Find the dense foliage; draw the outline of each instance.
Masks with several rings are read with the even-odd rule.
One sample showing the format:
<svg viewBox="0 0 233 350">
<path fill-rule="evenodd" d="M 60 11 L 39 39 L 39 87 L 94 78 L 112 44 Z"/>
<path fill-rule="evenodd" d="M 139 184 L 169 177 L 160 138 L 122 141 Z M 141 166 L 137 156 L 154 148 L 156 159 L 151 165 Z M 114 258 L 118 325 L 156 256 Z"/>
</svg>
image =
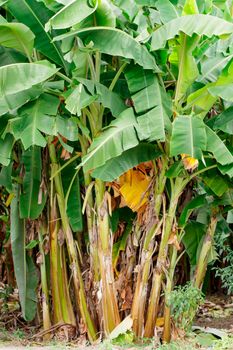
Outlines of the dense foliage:
<svg viewBox="0 0 233 350">
<path fill-rule="evenodd" d="M 113 338 L 126 331 L 131 331 L 134 337 L 150 338 L 157 334 L 156 327 L 162 324 L 164 341 L 170 341 L 176 321 L 182 319 L 176 308 L 190 316 L 181 326 L 188 329 L 202 296 L 198 291 L 202 288 L 208 264 L 219 257 L 224 257 L 223 287 L 227 287 L 228 266 L 232 258 L 231 243 L 226 249 L 224 241 L 231 235 L 233 196 L 232 182 L 233 170 L 233 52 L 232 48 L 233 28 L 232 14 L 233 4 L 230 0 L 40 0 L 5 0 L 1 3 L 0 32 L 0 162 L 2 254 L 9 258 L 8 242 L 11 242 L 14 269 L 23 317 L 28 321 L 33 320 L 39 304 L 43 318 L 43 326 L 46 332 L 54 325 L 62 325 L 54 329 L 72 338 L 82 333 L 93 343 L 100 336 Z M 187 288 L 177 290 L 178 295 L 183 290 L 196 297 L 189 304 L 171 305 L 174 286 L 188 282 Z M 9 263 L 4 266 L 6 283 L 14 285 Z"/>
</svg>

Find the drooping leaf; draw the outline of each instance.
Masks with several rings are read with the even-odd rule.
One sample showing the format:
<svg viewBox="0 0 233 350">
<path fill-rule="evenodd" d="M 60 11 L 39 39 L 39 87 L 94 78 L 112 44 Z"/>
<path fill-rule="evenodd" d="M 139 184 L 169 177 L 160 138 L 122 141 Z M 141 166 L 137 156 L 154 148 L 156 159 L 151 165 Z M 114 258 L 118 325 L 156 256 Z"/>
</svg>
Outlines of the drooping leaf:
<svg viewBox="0 0 233 350">
<path fill-rule="evenodd" d="M 48 79 L 58 71 L 55 66 L 51 64 L 47 61 L 39 61 L 35 63 L 21 63 L 4 66 L 0 68 L 0 98 L 4 97 L 21 92 L 30 88 Z"/>
<path fill-rule="evenodd" d="M 196 80 L 203 83 L 214 82 L 215 82 L 225 67 L 230 61 L 233 57 L 233 55 L 226 56 L 221 53 L 219 53 L 219 54 L 209 58 L 209 57 L 204 60 L 201 64 L 201 77 Z"/>
<path fill-rule="evenodd" d="M 32 53 L 34 41 L 34 35 L 28 27 L 21 23 L 3 23 L 5 24 L 0 24 L 0 45 L 10 48 L 13 48 L 23 53 L 28 57 L 30 57 Z"/>
<path fill-rule="evenodd" d="M 202 150 L 206 150 L 206 144 L 207 140 L 205 126 L 204 122 L 200 118 L 193 116 L 180 116 L 175 118 L 173 125 L 171 141 L 170 146 L 170 152 L 171 156 L 176 156 L 176 155 L 184 153 L 194 158 L 200 159 L 202 156 Z"/>
<path fill-rule="evenodd" d="M 10 219 L 11 225 L 10 229 L 11 231 L 11 238 L 12 254 L 14 265 L 16 280 L 19 291 L 19 297 L 22 310 L 24 317 L 26 316 L 26 266 L 25 243 L 25 227 L 24 220 L 20 219 L 19 210 L 19 185 L 14 185 L 14 197 L 11 203 L 11 221 Z"/>
<path fill-rule="evenodd" d="M 37 294 L 36 290 L 38 286 L 39 279 L 37 273 L 37 269 L 34 262 L 32 257 L 28 255 L 26 255 L 26 302 L 25 319 L 29 321 L 33 320 L 35 317 L 37 309 Z"/>
<path fill-rule="evenodd" d="M 231 164 L 223 166 L 224 165 L 218 165 L 218 168 L 223 175 L 228 175 L 231 179 L 233 176 L 233 163 L 231 163 Z"/>
<path fill-rule="evenodd" d="M 38 97 L 43 91 L 42 85 L 38 84 L 29 89 L 13 94 L 7 95 L 7 97 L 4 96 L 0 98 L 0 116 L 3 115 L 8 112 L 11 113 L 15 110 L 19 108 L 29 101 L 34 99 Z"/>
<path fill-rule="evenodd" d="M 197 262 L 196 257 L 197 259 L 197 253 L 198 247 L 205 234 L 206 228 L 206 226 L 200 223 L 192 221 L 185 227 L 185 234 L 182 240 L 183 243 L 185 247 L 185 249 L 189 257 L 191 266 L 195 266 Z"/>
<path fill-rule="evenodd" d="M 19 185 L 15 185 L 13 190 L 14 194 L 14 197 L 11 203 L 11 224 L 10 228 L 11 234 L 11 239 L 12 253 L 14 265 L 16 280 L 19 291 L 19 297 L 23 316 L 25 320 L 30 321 L 35 317 L 37 306 L 37 301 L 36 294 L 35 290 L 37 285 L 37 280 L 36 270 L 31 258 L 27 257 L 26 259 L 25 242 L 25 237 L 26 233 L 24 220 L 20 219 L 19 210 Z"/>
<path fill-rule="evenodd" d="M 99 50 L 100 52 L 114 56 L 118 56 L 126 58 L 134 59 L 136 63 L 142 66 L 146 69 L 152 69 L 157 72 L 161 72 L 156 64 L 154 57 L 149 53 L 146 47 L 137 42 L 133 37 L 126 33 L 118 29 L 113 28 L 101 27 L 94 27 L 92 28 L 86 28 L 78 30 L 65 34 L 58 36 L 54 38 L 55 41 L 59 41 L 69 37 L 73 37 L 78 36 L 87 44 L 91 44 L 93 50 Z"/>
<path fill-rule="evenodd" d="M 11 179 L 12 173 L 12 168 L 13 164 L 12 162 L 7 166 L 3 166 L 0 173 L 0 185 L 5 187 L 8 192 L 12 192 L 13 189 L 12 184 L 12 177 Z"/>
<path fill-rule="evenodd" d="M 208 36 L 206 37 L 220 36 L 233 33 L 233 24 L 215 16 L 199 14 L 194 14 L 180 17 L 174 19 L 160 27 L 153 32 L 152 37 L 151 50 L 157 50 L 165 47 L 167 41 L 176 37 L 181 32 L 190 36 L 194 34 Z"/>
<path fill-rule="evenodd" d="M 47 33 L 44 28 L 45 24 L 52 16 L 53 12 L 49 11 L 46 7 L 42 2 L 38 2 L 34 0 L 8 0 L 7 6 L 9 10 L 13 15 L 19 22 L 24 24 L 31 29 L 35 36 L 35 48 L 44 55 L 59 65 L 67 69 L 67 62 L 65 61 L 60 48 L 60 43 L 56 43 L 52 42 L 54 33 Z"/>
<path fill-rule="evenodd" d="M 221 175 L 216 169 L 212 169 L 211 171 L 206 172 L 203 174 L 202 175 L 202 179 L 203 181 L 215 194 L 216 195 L 220 197 L 229 189 L 229 182 L 226 178 L 226 177 L 221 176 Z"/>
<path fill-rule="evenodd" d="M 136 119 L 134 115 L 133 110 L 130 108 L 121 113 L 121 115 L 109 125 L 109 127 L 102 132 L 97 138 L 95 138 L 89 149 L 87 155 L 83 157 L 82 161 L 81 166 L 83 166 L 85 172 L 99 167 L 106 163 L 110 159 L 111 159 L 120 155 L 125 151 L 138 145 L 138 139 L 135 131 L 136 123 Z"/>
<path fill-rule="evenodd" d="M 202 206 L 207 204 L 206 195 L 198 195 L 189 202 L 183 209 L 179 219 L 179 225 L 184 226 L 187 222 L 194 209 L 201 208 Z"/>
<path fill-rule="evenodd" d="M 36 219 L 41 213 L 44 207 L 46 200 L 46 196 L 44 192 L 40 193 L 41 177 L 42 166 L 41 161 L 41 149 L 37 146 L 32 146 L 31 148 L 23 152 L 22 161 L 24 165 L 25 173 L 23 179 L 22 191 L 20 195 L 20 217 L 23 219 L 29 218 L 32 219 Z"/>
<path fill-rule="evenodd" d="M 67 203 L 67 207 L 66 211 L 71 227 L 74 232 L 79 232 L 83 230 L 82 204 L 81 201 L 80 185 L 79 178 L 78 174 L 77 174 L 69 193 L 69 195 Z M 70 185 L 72 179 L 75 173 L 75 169 L 73 164 L 70 165 L 65 167 L 62 172 L 62 181 L 65 195 Z"/>
<path fill-rule="evenodd" d="M 160 156 L 161 152 L 154 145 L 143 143 L 139 144 L 139 145 L 124 152 L 119 156 L 109 160 L 102 166 L 95 169 L 92 173 L 92 177 L 101 179 L 101 180 L 110 182 L 116 179 L 125 172 L 143 162 L 147 162 L 148 161 L 156 158 Z"/>
<path fill-rule="evenodd" d="M 65 29 L 73 26 L 79 23 L 87 17 L 94 13 L 97 7 L 98 1 L 96 1 L 96 5 L 94 7 L 90 1 L 84 0 L 76 0 L 70 3 L 69 3 L 59 11 L 52 17 L 49 20 L 45 26 L 46 32 L 47 30 L 48 32 L 51 27 L 55 29 Z"/>
<path fill-rule="evenodd" d="M 11 154 L 14 143 L 15 142 L 13 136 L 9 134 L 7 134 L 4 139 L 0 139 L 0 164 L 5 165 L 3 166 L 7 166 L 10 164 L 11 158 Z"/>
<path fill-rule="evenodd" d="M 228 205 L 233 207 L 233 189 L 231 188 L 229 188 L 223 195 L 218 203 L 221 205 L 223 205 L 228 206 Z"/>
<path fill-rule="evenodd" d="M 227 133 L 231 135 L 233 135 L 233 107 L 230 107 L 224 111 L 220 114 L 219 114 L 215 120 L 214 125 L 214 129 L 216 130 L 220 130 Z"/>
<path fill-rule="evenodd" d="M 233 156 L 229 149 L 228 149 L 224 143 L 214 131 L 207 126 L 206 125 L 207 143 L 206 150 L 212 153 L 217 161 L 218 162 L 223 165 L 227 165 L 228 164 L 233 163 Z"/>
</svg>

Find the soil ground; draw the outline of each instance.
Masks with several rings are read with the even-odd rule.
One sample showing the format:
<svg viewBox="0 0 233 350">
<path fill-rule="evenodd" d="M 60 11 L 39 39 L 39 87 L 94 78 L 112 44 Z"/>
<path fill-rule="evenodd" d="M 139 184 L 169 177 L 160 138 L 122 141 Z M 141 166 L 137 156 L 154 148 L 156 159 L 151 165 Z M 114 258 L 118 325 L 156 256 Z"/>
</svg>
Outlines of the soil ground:
<svg viewBox="0 0 233 350">
<path fill-rule="evenodd" d="M 64 342 L 54 339 L 48 343 L 43 342 L 40 338 L 36 336 L 40 330 L 38 327 L 29 326 L 22 322 L 19 311 L 15 311 L 7 314 L 5 320 L 0 314 L 0 349 L 7 349 L 5 350 L 15 349 L 19 350 L 27 348 L 31 348 L 37 350 L 69 349 L 88 350 L 115 350 L 119 349 L 144 350 L 187 350 L 202 349 L 233 350 L 233 297 L 227 297 L 223 295 L 207 296 L 205 303 L 200 308 L 193 325 L 200 328 L 193 333 L 185 340 L 177 340 L 174 344 L 163 346 L 159 346 L 152 343 L 149 345 L 144 344 L 140 346 L 136 346 L 131 344 L 114 344 L 107 340 L 102 343 L 95 346 L 88 346 L 84 339 L 82 340 L 79 339 L 70 343 Z M 213 343 L 208 342 L 208 336 L 212 337 Z M 219 338 L 223 336 L 222 340 Z"/>
</svg>

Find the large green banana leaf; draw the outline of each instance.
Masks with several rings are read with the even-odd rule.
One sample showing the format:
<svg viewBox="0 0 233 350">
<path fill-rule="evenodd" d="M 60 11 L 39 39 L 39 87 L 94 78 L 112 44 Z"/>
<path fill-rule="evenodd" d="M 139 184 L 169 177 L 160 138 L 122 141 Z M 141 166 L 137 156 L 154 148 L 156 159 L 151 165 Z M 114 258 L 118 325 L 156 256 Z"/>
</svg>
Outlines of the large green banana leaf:
<svg viewBox="0 0 233 350">
<path fill-rule="evenodd" d="M 105 27 L 100 27 L 86 28 L 78 30 L 61 35 L 54 38 L 55 41 L 59 41 L 68 38 L 78 36 L 84 40 L 85 44 L 91 44 L 93 50 L 99 50 L 100 52 L 114 56 L 120 56 L 126 58 L 134 59 L 136 63 L 142 66 L 146 69 L 152 69 L 157 72 L 161 72 L 156 64 L 154 57 L 149 53 L 146 47 L 142 45 L 130 35 L 118 29 Z"/>
<path fill-rule="evenodd" d="M 179 116 L 175 118 L 173 123 L 172 134 L 170 146 L 170 152 L 171 156 L 175 156 L 183 153 L 188 155 L 193 158 L 202 159 L 202 151 L 206 149 L 207 143 L 207 139 L 205 126 L 204 122 L 200 118 L 193 116 Z"/>
<path fill-rule="evenodd" d="M 37 100 L 30 102 L 19 110 L 19 117 L 16 118 L 10 121 L 11 131 L 15 138 L 21 140 L 23 144 L 25 149 L 27 149 L 33 145 L 44 147 L 46 146 L 46 141 L 44 137 L 41 133 L 41 131 L 49 134 L 53 129 L 55 119 L 49 116 L 56 116 L 59 103 L 59 99 L 53 96 L 42 94 Z"/>
<path fill-rule="evenodd" d="M 111 159 L 120 155 L 125 151 L 138 145 L 139 142 L 135 130 L 137 122 L 131 107 L 122 112 L 120 116 L 115 120 L 96 138 L 94 140 L 89 149 L 87 155 L 82 158 L 81 166 L 83 166 L 85 172 L 99 167 L 106 163 L 110 159 Z"/>
<path fill-rule="evenodd" d="M 60 43 L 56 43 L 52 42 L 54 34 L 53 32 L 50 33 L 46 32 L 44 27 L 47 22 L 52 16 L 53 12 L 49 11 L 43 3 L 36 0 L 8 0 L 7 5 L 8 8 L 13 15 L 19 22 L 24 24 L 30 28 L 35 35 L 35 48 L 45 56 L 62 67 L 67 68 L 68 64 L 64 59 L 63 55 L 60 48 Z"/>
<path fill-rule="evenodd" d="M 22 192 L 20 195 L 20 217 L 25 218 L 36 219 L 41 213 L 45 205 L 46 197 L 44 192 L 41 188 L 41 192 L 40 194 L 41 176 L 42 167 L 41 156 L 41 150 L 38 146 L 34 146 L 27 150 L 23 152 L 22 161 L 24 165 L 25 173 L 23 179 Z"/>
<path fill-rule="evenodd" d="M 151 70 L 144 70 L 140 67 L 136 67 L 126 71 L 126 78 L 130 92 L 135 93 L 131 96 L 136 113 L 141 113 L 153 108 L 152 110 L 142 115 L 137 118 L 138 125 L 137 131 L 141 140 L 146 139 L 151 141 L 156 140 L 165 140 L 165 129 L 170 130 L 171 126 L 170 115 L 171 117 L 171 99 L 159 82 L 157 77 Z"/>
<path fill-rule="evenodd" d="M 4 24 L 0 24 L 0 45 L 10 48 L 13 48 L 20 51 L 26 55 L 28 57 L 32 56 L 31 55 L 33 50 L 34 40 L 35 37 L 31 30 L 28 27 L 21 23 L 2 23 Z"/>
<path fill-rule="evenodd" d="M 155 145 L 144 143 L 142 143 L 137 146 L 125 151 L 119 156 L 109 160 L 102 166 L 95 169 L 92 173 L 92 177 L 100 179 L 104 181 L 112 181 L 116 179 L 125 172 L 143 162 L 146 162 L 153 159 L 157 158 L 161 155 L 161 151 L 156 148 Z"/>
<path fill-rule="evenodd" d="M 40 61 L 35 63 L 21 63 L 0 67 L 0 98 L 5 97 L 5 98 L 9 95 L 15 94 L 31 88 L 32 87 L 48 79 L 58 71 L 55 66 L 51 64 L 47 61 Z"/>
<path fill-rule="evenodd" d="M 181 32 L 190 36 L 194 34 L 208 36 L 206 37 L 220 36 L 233 33 L 233 24 L 229 22 L 215 16 L 199 14 L 194 14 L 180 17 L 174 19 L 160 27 L 153 32 L 152 37 L 151 50 L 157 50 L 165 47 L 167 41 L 176 37 Z"/>
<path fill-rule="evenodd" d="M 37 307 L 36 286 L 37 288 L 38 278 L 36 273 L 36 269 L 31 258 L 26 256 L 25 243 L 25 237 L 26 233 L 24 220 L 20 219 L 19 210 L 19 185 L 14 185 L 14 197 L 11 203 L 11 224 L 10 228 L 11 234 L 11 239 L 12 253 L 14 265 L 16 280 L 19 291 L 19 297 L 23 316 L 27 321 L 31 321 L 35 316 Z"/>
</svg>

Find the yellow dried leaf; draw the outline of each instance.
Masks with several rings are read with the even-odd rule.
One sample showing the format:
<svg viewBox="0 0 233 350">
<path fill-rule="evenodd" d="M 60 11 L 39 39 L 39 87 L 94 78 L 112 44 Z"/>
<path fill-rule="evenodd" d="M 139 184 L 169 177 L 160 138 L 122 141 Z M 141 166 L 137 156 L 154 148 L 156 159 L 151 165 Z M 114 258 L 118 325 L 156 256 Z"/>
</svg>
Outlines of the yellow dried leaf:
<svg viewBox="0 0 233 350">
<path fill-rule="evenodd" d="M 193 170 L 198 167 L 198 166 L 199 163 L 197 159 L 191 157 L 186 154 L 181 154 L 181 155 L 185 169 L 188 170 Z"/>
<path fill-rule="evenodd" d="M 134 169 L 130 169 L 129 171 L 120 177 L 120 192 L 127 206 L 131 208 L 133 211 L 137 211 L 147 202 L 148 198 L 148 190 L 151 179 L 148 176 L 137 169 L 133 170 Z"/>
</svg>

